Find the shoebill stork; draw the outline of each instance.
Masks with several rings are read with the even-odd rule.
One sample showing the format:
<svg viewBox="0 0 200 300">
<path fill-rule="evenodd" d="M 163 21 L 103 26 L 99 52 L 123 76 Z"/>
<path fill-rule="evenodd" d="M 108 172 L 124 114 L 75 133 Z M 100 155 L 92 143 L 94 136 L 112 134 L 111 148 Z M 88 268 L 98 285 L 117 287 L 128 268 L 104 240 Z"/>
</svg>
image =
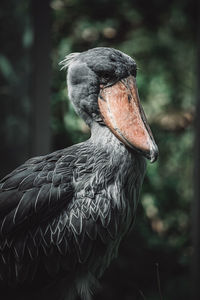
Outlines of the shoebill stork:
<svg viewBox="0 0 200 300">
<path fill-rule="evenodd" d="M 153 162 L 157 159 L 158 151 L 139 99 L 136 84 L 136 63 L 131 57 L 115 49 L 100 47 L 83 52 L 70 54 L 62 62 L 63 68 L 68 70 L 67 80 L 69 97 L 77 113 L 91 129 L 91 137 L 85 142 L 42 156 L 31 158 L 0 181 L 0 283 L 1 291 L 13 291 L 17 294 L 21 290 L 34 293 L 39 290 L 37 299 L 75 299 L 77 295 L 84 299 L 90 299 L 90 292 L 97 279 L 101 276 L 112 260 L 117 255 L 119 244 L 131 227 L 136 211 L 139 194 L 145 171 L 145 158 Z"/>
</svg>

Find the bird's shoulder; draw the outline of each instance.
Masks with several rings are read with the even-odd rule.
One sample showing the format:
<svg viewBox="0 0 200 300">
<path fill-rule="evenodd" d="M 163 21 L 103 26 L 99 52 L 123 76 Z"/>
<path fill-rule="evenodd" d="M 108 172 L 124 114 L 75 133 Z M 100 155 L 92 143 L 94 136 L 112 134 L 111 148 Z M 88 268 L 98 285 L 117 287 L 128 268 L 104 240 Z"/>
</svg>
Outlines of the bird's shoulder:
<svg viewBox="0 0 200 300">
<path fill-rule="evenodd" d="M 76 163 L 78 163 L 81 158 L 81 149 L 85 146 L 81 144 L 77 144 L 68 148 L 56 151 L 48 155 L 35 157 L 30 159 L 3 178 L 0 182 L 0 217 L 1 233 L 8 234 L 20 227 L 32 219 L 47 218 L 53 213 L 55 217 L 57 211 L 61 210 L 68 205 L 73 196 L 73 174 Z"/>
<path fill-rule="evenodd" d="M 69 168 L 70 165 L 72 165 L 76 158 L 76 153 L 77 147 L 75 144 L 76 147 L 71 147 L 56 151 L 46 155 L 34 157 L 29 159 L 23 164 L 18 167 L 10 173 L 0 180 L 0 192 L 15 189 L 22 190 L 26 190 L 34 186 L 40 186 L 44 182 L 52 182 L 56 183 L 56 174 L 62 173 L 65 167 Z"/>
</svg>

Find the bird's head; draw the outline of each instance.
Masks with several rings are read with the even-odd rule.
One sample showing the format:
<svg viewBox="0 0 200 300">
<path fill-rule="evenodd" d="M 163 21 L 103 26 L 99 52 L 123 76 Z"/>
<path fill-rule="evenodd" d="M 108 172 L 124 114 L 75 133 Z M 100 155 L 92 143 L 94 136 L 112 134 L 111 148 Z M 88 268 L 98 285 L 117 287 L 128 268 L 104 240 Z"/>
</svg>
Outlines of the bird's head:
<svg viewBox="0 0 200 300">
<path fill-rule="evenodd" d="M 68 73 L 67 80 L 69 97 L 73 104 L 77 113 L 81 116 L 90 127 L 95 121 L 101 126 L 107 126 L 115 135 L 123 143 L 130 148 L 140 153 L 152 162 L 156 160 L 158 156 L 158 149 L 146 119 L 144 112 L 140 103 L 136 85 L 136 75 L 137 69 L 135 61 L 127 55 L 117 50 L 110 48 L 99 47 L 80 53 L 74 53 L 67 56 L 61 63 L 64 68 L 68 68 Z"/>
</svg>

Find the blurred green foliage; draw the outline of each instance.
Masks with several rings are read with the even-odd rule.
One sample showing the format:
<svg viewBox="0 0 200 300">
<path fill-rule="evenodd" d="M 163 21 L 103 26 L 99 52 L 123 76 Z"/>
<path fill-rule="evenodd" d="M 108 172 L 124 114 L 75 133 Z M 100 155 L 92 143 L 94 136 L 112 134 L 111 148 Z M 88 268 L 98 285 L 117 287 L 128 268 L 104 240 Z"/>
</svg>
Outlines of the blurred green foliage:
<svg viewBox="0 0 200 300">
<path fill-rule="evenodd" d="M 31 68 L 30 63 L 30 49 L 32 41 L 32 31 L 30 23 L 30 15 L 28 14 L 29 2 L 25 1 L 20 1 L 20 6 L 17 1 L 11 0 L 2 0 L 0 4 L 0 73 L 0 157 L 0 178 L 15 167 L 21 162 L 28 158 L 29 147 L 28 143 L 30 107 L 29 91 L 30 83 L 30 72 Z"/>
<path fill-rule="evenodd" d="M 52 92 L 52 122 L 53 148 L 57 149 L 86 139 L 89 135 L 89 131 L 84 122 L 77 117 L 68 99 L 64 72 L 59 72 L 58 62 L 71 52 L 80 52 L 93 47 L 102 46 L 114 47 L 130 55 L 136 60 L 138 67 L 137 83 L 141 100 L 160 151 L 159 161 L 152 165 L 148 165 L 147 174 L 143 187 L 134 230 L 124 242 L 120 249 L 119 257 L 108 270 L 102 280 L 103 289 L 98 290 L 94 299 L 138 299 L 155 300 L 160 299 L 157 277 L 159 272 L 163 299 L 189 299 L 190 282 L 189 271 L 192 248 L 190 238 L 190 210 L 193 193 L 192 179 L 193 173 L 193 125 L 195 89 L 195 64 L 196 54 L 194 37 L 196 30 L 193 2 L 188 0 L 161 1 L 157 0 L 148 1 L 142 0 L 52 0 L 52 61 L 53 69 Z M 3 126 L 0 130 L 1 141 L 6 136 L 4 147 L 14 141 L 16 151 L 18 143 L 28 137 L 28 117 L 30 113 L 30 103 L 27 98 L 29 86 L 30 64 L 29 58 L 32 36 L 29 1 L 2 0 L 1 5 L 4 9 L 0 13 L 1 35 L 0 64 L 1 85 L 0 89 L 1 101 L 1 109 L 0 114 Z M 25 148 L 22 141 L 19 149 Z M 9 115 L 3 115 L 5 108 Z M 12 104 L 17 101 L 18 106 Z"/>
</svg>

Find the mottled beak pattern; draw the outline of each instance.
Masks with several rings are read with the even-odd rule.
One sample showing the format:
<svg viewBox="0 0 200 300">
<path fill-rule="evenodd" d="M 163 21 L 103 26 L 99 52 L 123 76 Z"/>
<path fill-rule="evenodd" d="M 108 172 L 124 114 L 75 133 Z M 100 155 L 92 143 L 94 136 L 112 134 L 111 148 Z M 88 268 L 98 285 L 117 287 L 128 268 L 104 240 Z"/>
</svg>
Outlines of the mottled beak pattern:
<svg viewBox="0 0 200 300">
<path fill-rule="evenodd" d="M 149 126 L 144 112 L 140 102 L 135 79 L 133 76 L 128 76 L 130 77 L 125 78 L 110 86 L 102 86 L 99 93 L 98 102 L 101 114 L 105 123 L 115 135 L 118 139 L 122 141 L 125 145 L 131 148 L 140 153 L 152 162 L 156 161 L 158 154 L 158 148 L 154 140 L 151 130 Z"/>
</svg>

